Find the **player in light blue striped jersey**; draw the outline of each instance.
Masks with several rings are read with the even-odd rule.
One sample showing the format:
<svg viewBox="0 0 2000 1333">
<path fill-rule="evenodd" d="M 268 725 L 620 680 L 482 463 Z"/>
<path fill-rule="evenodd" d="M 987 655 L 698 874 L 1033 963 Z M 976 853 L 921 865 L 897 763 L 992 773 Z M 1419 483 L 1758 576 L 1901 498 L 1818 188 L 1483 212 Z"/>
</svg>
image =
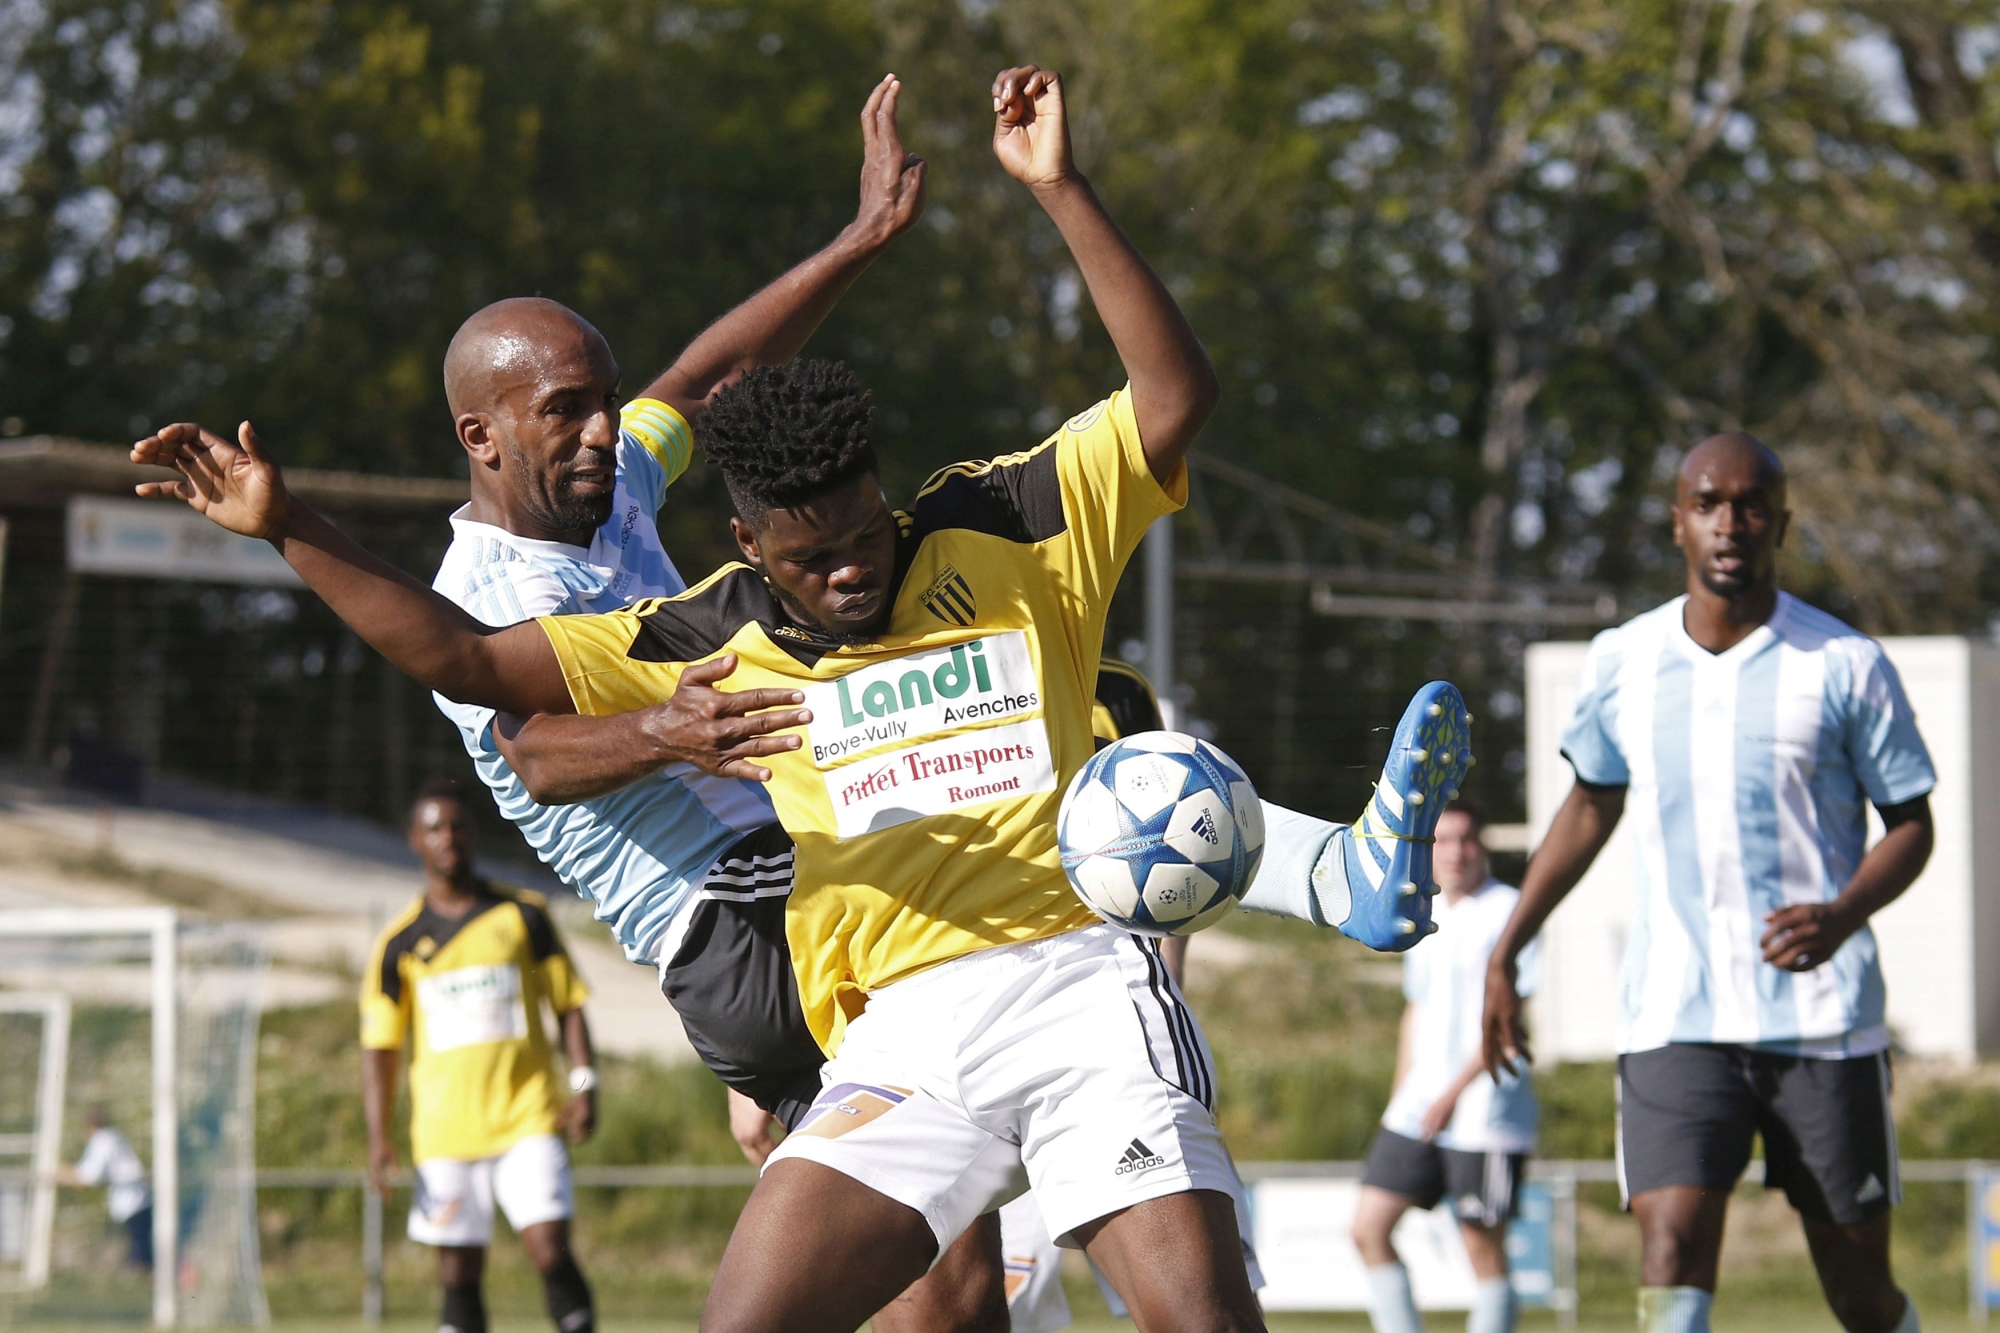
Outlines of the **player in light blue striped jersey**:
<svg viewBox="0 0 2000 1333">
<path fill-rule="evenodd" d="M 1526 873 L 1519 904 L 1494 949 L 1487 982 L 1486 1041 L 1489 1068 L 1511 1069 L 1526 1053 L 1514 973 L 1518 954 L 1598 853 L 1621 816 L 1633 822 L 1635 913 L 1623 967 L 1619 1033 L 1620 1183 L 1644 1235 L 1640 1323 L 1650 1333 L 1706 1331 L 1729 1194 L 1762 1134 L 1768 1188 L 1782 1188 L 1798 1213 L 1834 1314 L 1851 1333 L 1915 1333 L 1918 1315 L 1891 1278 L 1890 1210 L 1900 1196 L 1889 1081 L 1884 987 L 1868 919 L 1913 883 L 1931 853 L 1933 768 L 1898 677 L 1879 642 L 1777 590 L 1777 556 L 1788 521 L 1785 474 L 1775 454 L 1744 434 L 1706 439 L 1687 455 L 1679 480 L 1673 533 L 1687 560 L 1687 594 L 1596 638 L 1562 744 L 1577 781 Z M 1869 803 L 1879 808 L 1887 834 L 1864 851 Z"/>
</svg>

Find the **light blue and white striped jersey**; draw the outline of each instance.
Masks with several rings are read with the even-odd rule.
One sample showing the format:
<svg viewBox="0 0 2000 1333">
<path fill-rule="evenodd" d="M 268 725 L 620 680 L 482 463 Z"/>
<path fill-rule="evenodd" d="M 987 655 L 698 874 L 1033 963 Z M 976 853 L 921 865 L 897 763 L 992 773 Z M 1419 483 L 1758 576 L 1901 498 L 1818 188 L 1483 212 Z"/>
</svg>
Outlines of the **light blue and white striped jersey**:
<svg viewBox="0 0 2000 1333">
<path fill-rule="evenodd" d="M 1491 953 L 1520 896 L 1518 890 L 1492 879 L 1455 903 L 1441 896 L 1433 901 L 1436 935 L 1403 954 L 1404 996 L 1414 1011 L 1405 1069 L 1380 1123 L 1406 1138 L 1421 1139 L 1425 1114 L 1482 1049 L 1485 976 Z M 1433 1141 L 1440 1147 L 1468 1153 L 1532 1153 L 1538 1131 L 1538 1109 L 1532 1081 L 1524 1069 L 1495 1080 L 1483 1071 L 1460 1094 L 1451 1120 Z M 1532 996 L 1539 982 L 1540 941 L 1531 941 L 1517 958 L 1517 992 Z"/>
<path fill-rule="evenodd" d="M 1799 974 L 1765 964 L 1759 944 L 1767 914 L 1790 905 L 1831 901 L 1847 886 L 1865 852 L 1866 802 L 1886 807 L 1923 797 L 1935 787 L 1935 773 L 1898 676 L 1877 641 L 1783 593 L 1771 620 L 1726 652 L 1711 655 L 1684 631 L 1684 596 L 1596 637 L 1586 658 L 1576 711 L 1563 736 L 1563 751 L 1584 783 L 1629 786 L 1624 817 L 1634 838 L 1637 902 L 1623 967 L 1619 1050 L 1632 1053 L 1676 1042 L 1719 1042 L 1837 1059 L 1886 1049 L 1885 994 L 1873 935 L 1864 926 L 1823 965 Z"/>
<path fill-rule="evenodd" d="M 707 775 L 681 764 L 615 792 L 572 805 L 538 805 L 493 744 L 493 712 L 434 696 L 441 710 L 459 727 L 468 752 L 501 810 L 545 863 L 593 905 L 633 962 L 655 962 L 661 939 L 703 872 L 744 833 L 776 821 L 762 784 Z M 667 404 L 641 398 L 623 408 L 613 511 L 588 548 L 529 539 L 466 518 L 463 508 L 451 520 L 456 536 L 433 583 L 435 589 L 487 625 L 509 625 L 541 615 L 610 612 L 643 598 L 674 596 L 686 587 L 661 545 L 655 519 L 669 485 L 682 474 L 692 455 L 686 422 Z"/>
</svg>

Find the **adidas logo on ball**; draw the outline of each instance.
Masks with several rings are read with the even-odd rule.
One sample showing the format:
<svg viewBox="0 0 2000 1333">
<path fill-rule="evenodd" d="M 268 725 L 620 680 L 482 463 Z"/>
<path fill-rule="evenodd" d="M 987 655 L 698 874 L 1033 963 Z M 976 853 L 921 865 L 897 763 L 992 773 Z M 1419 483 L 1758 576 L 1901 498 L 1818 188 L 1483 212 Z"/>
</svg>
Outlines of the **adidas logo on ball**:
<svg viewBox="0 0 2000 1333">
<path fill-rule="evenodd" d="M 1192 933 L 1223 917 L 1246 892 L 1260 862 L 1264 838 L 1262 806 L 1245 772 L 1213 744 L 1177 732 L 1147 732 L 1120 739 L 1093 756 L 1071 781 L 1058 814 L 1058 838 L 1062 864 L 1079 898 L 1101 918 L 1136 933 L 1157 936 Z"/>
</svg>

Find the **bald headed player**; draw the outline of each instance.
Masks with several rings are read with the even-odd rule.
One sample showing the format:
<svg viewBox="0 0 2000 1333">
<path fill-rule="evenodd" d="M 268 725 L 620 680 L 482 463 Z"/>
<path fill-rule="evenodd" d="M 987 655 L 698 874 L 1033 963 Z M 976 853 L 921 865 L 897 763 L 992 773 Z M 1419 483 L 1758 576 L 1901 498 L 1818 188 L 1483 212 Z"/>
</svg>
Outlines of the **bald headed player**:
<svg viewBox="0 0 2000 1333">
<path fill-rule="evenodd" d="M 1785 473 L 1777 457 L 1753 437 L 1731 433 L 1705 439 L 1685 458 L 1671 520 L 1686 566 L 1686 595 L 1600 635 L 1592 644 L 1562 747 L 1577 780 L 1528 869 L 1517 906 L 1490 958 L 1485 1022 L 1488 1069 L 1510 1070 L 1528 1055 L 1515 982 L 1517 958 L 1628 813 L 1635 822 L 1635 920 L 1624 960 L 1618 1066 L 1620 1184 L 1644 1238 L 1638 1324 L 1647 1333 L 1704 1333 L 1708 1326 L 1728 1197 L 1762 1135 L 1768 1188 L 1782 1188 L 1798 1213 L 1830 1308 L 1849 1333 L 1917 1333 L 1919 1317 L 1890 1275 L 1890 1209 L 1899 1199 L 1883 983 L 1868 920 L 1914 882 L 1932 850 L 1932 766 L 1898 677 L 1879 643 L 1777 589 L 1777 560 L 1788 526 Z M 1865 853 L 1867 803 L 1877 806 L 1887 834 Z"/>
</svg>

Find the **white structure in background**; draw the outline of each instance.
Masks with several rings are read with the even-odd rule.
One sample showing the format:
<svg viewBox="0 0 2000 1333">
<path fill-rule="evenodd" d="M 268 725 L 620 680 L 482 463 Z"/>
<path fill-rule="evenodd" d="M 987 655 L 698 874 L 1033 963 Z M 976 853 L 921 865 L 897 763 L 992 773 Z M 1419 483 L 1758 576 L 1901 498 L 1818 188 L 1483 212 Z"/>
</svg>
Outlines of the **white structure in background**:
<svg viewBox="0 0 2000 1333">
<path fill-rule="evenodd" d="M 37 1076 L 30 1125 L 0 1132 L 0 1158 L 12 1168 L 0 1189 L 0 1290 L 16 1292 L 39 1291 L 49 1282 L 59 1157 L 66 1084 L 71 1007 L 70 996 L 59 992 L 0 991 L 0 1014 L 21 1015 L 36 1021 Z"/>
<path fill-rule="evenodd" d="M 1914 706 L 1940 780 L 1932 798 L 1937 846 L 1925 872 L 1902 898 L 1874 919 L 1888 994 L 1888 1016 L 1898 1047 L 1917 1055 L 1965 1059 L 2000 1051 L 2000 647 L 1949 637 L 1906 637 L 1882 641 Z M 1544 1061 L 1608 1060 L 1614 1053 L 1619 970 L 1633 909 L 1632 854 L 1627 823 L 1623 825 L 1546 928 L 1540 992 L 1529 1002 L 1536 1057 Z M 1537 846 L 1572 785 L 1573 773 L 1560 752 L 1560 737 L 1572 714 L 1586 643 L 1547 643 L 1530 646 L 1526 667 L 1526 737 L 1530 842 Z"/>
</svg>

